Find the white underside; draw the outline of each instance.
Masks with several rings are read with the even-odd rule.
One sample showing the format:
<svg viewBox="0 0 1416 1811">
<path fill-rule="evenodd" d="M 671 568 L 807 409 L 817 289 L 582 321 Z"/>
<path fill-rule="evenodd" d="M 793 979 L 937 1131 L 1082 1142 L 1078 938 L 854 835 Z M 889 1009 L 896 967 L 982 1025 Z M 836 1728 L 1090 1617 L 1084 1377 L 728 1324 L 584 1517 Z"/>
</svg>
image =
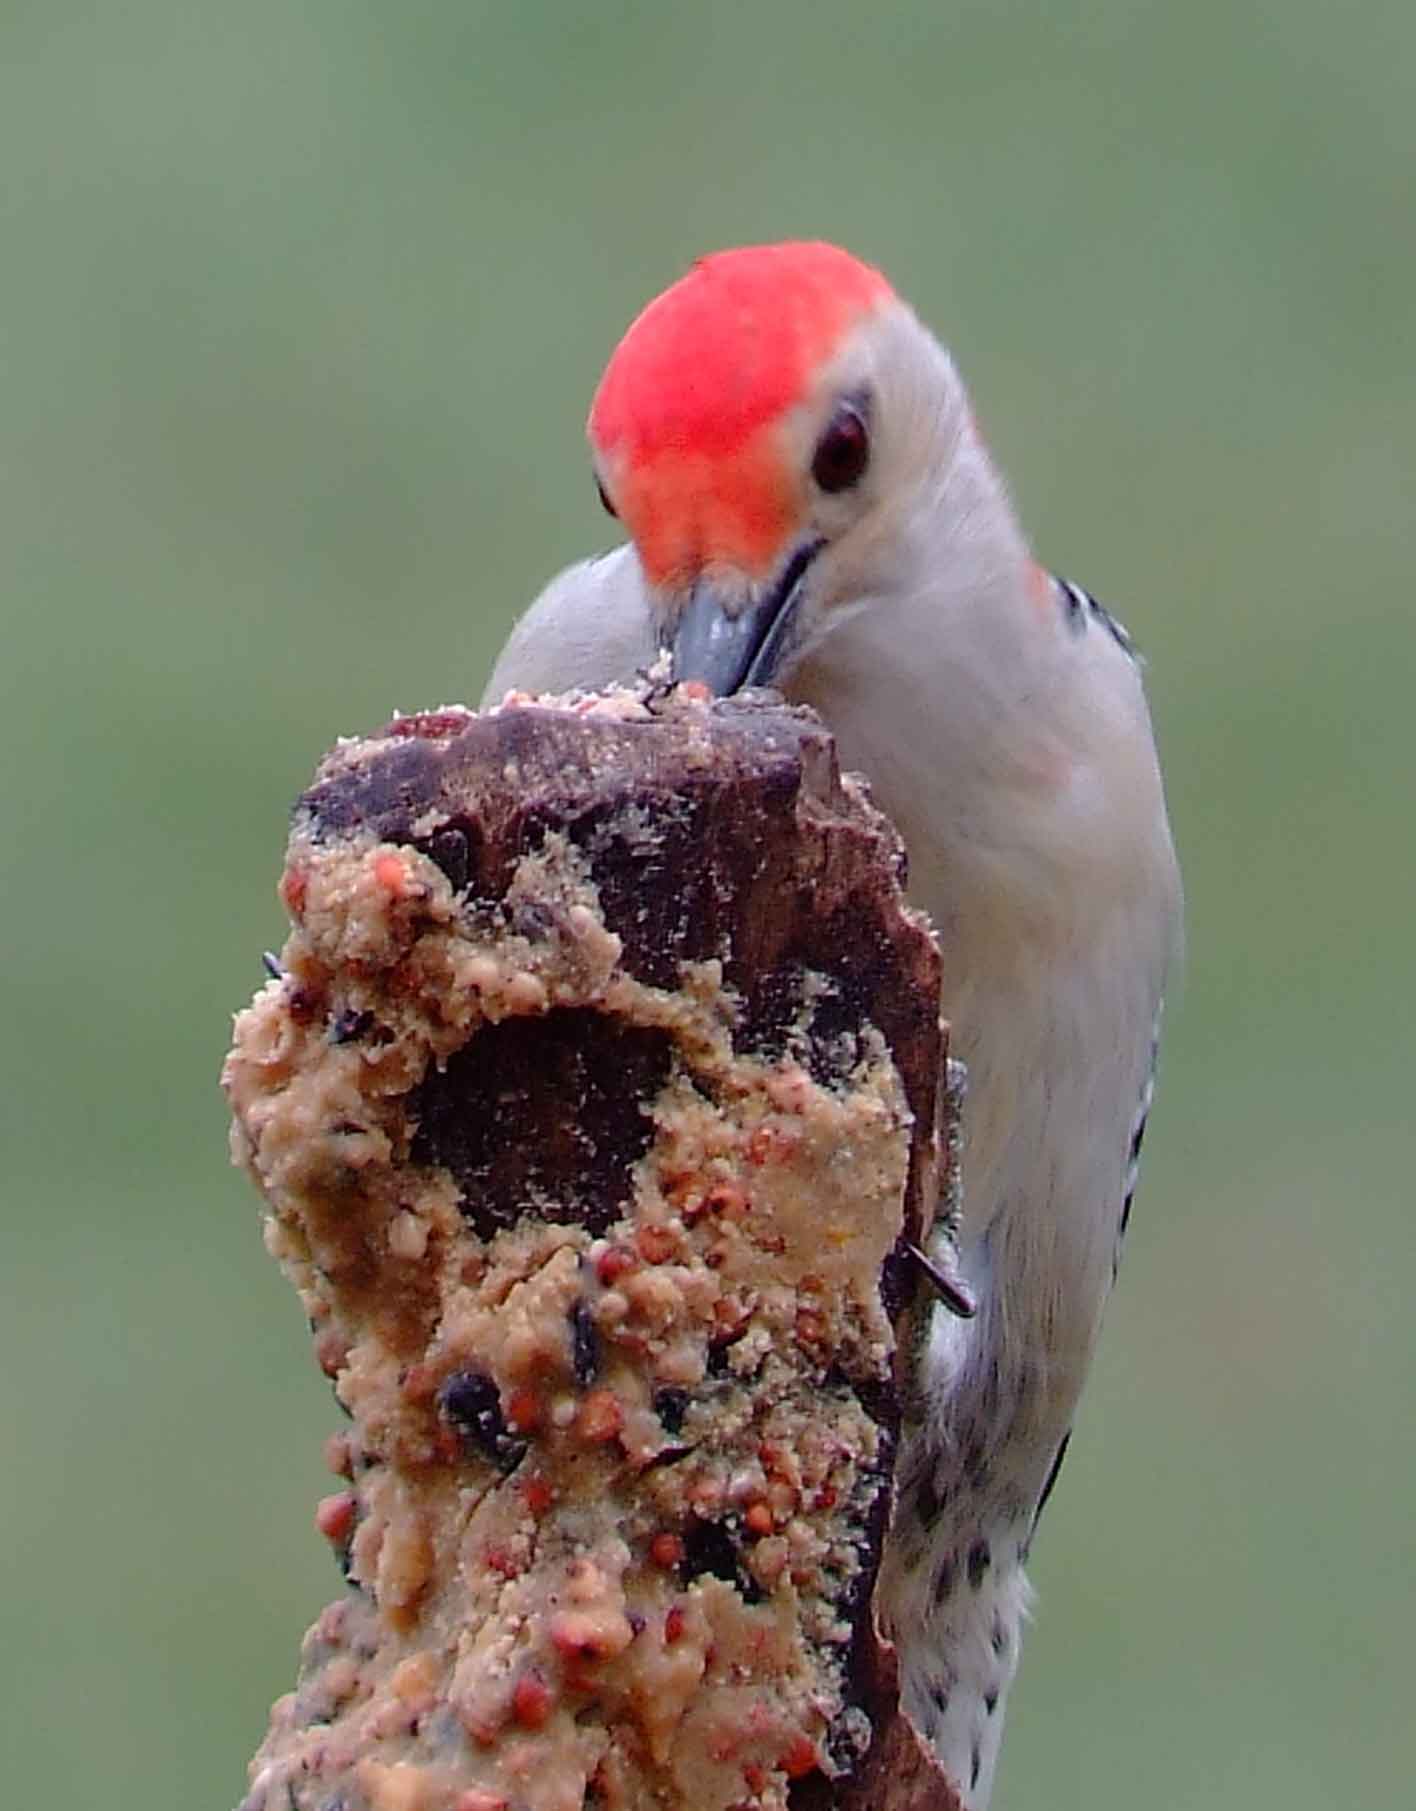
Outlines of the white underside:
<svg viewBox="0 0 1416 1811">
<path fill-rule="evenodd" d="M 1135 665 L 1101 627 L 1074 635 L 1020 591 L 1012 548 L 982 546 L 976 567 L 856 607 L 809 655 L 785 687 L 790 697 L 816 706 L 836 735 L 843 766 L 864 772 L 910 849 L 910 894 L 939 928 L 944 970 L 943 1009 L 969 1077 L 964 1122 L 962 1263 L 985 1301 L 973 1324 L 938 1316 L 923 1383 L 929 1410 L 901 1457 L 905 1491 L 881 1575 L 880 1606 L 900 1641 L 907 1703 L 973 1811 L 987 1804 L 1028 1593 L 1021 1561 L 1037 1499 L 1077 1405 L 1110 1284 L 1133 1119 L 1149 1070 L 1153 1026 L 1178 909 L 1178 889 L 1145 704 Z M 486 691 L 490 703 L 512 688 L 555 691 L 627 677 L 653 660 L 655 645 L 637 564 L 628 548 L 562 574 L 517 627 Z M 949 1502 L 924 1530 L 910 1480 L 938 1477 Z M 991 1563 L 971 1582 L 967 1554 L 986 1540 Z"/>
</svg>

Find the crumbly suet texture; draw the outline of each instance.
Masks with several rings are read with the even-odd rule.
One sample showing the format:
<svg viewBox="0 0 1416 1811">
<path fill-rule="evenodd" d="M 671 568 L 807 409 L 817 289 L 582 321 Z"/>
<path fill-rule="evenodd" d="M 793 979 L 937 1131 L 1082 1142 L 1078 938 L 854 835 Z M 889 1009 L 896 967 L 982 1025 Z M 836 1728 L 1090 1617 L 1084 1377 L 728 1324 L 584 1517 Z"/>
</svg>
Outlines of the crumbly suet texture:
<svg viewBox="0 0 1416 1811">
<path fill-rule="evenodd" d="M 468 812 L 410 797 L 406 841 L 330 803 L 411 737 L 437 753 L 479 721 L 456 709 L 407 720 L 332 752 L 295 823 L 280 891 L 294 923 L 275 978 L 238 1017 L 223 1080 L 233 1109 L 232 1151 L 264 1195 L 266 1245 L 300 1293 L 320 1361 L 350 1419 L 327 1449 L 341 1483 L 316 1513 L 349 1583 L 306 1636 L 297 1690 L 276 1703 L 242 1811 L 780 1811 L 827 1804 L 871 1746 L 869 1697 L 857 1680 L 889 1487 L 896 1333 L 884 1287 L 919 1167 L 915 1116 L 881 1031 L 836 1009 L 840 979 L 800 966 L 768 1039 L 748 1035 L 730 952 L 631 968 L 583 838 L 543 822 L 479 891 Z M 713 769 L 713 711 L 702 697 L 626 693 L 536 703 L 534 715 L 649 727 Z M 606 835 L 652 844 L 659 813 L 634 795 L 612 801 Z"/>
</svg>

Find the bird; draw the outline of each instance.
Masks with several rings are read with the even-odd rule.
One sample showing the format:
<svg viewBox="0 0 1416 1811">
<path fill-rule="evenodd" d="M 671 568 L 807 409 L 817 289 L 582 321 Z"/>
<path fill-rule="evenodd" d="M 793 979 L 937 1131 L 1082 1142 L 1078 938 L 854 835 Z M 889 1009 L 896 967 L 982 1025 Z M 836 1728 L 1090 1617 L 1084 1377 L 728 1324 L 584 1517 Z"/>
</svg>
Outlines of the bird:
<svg viewBox="0 0 1416 1811">
<path fill-rule="evenodd" d="M 1025 1570 L 1035 1530 L 1065 1452 L 1125 1234 L 1152 1090 L 1163 992 L 1178 942 L 1182 891 L 1139 659 L 1122 625 L 1083 589 L 1036 560 L 951 355 L 878 268 L 831 243 L 792 241 L 709 253 L 647 305 L 618 342 L 595 392 L 587 424 L 595 483 L 625 541 L 553 579 L 510 633 L 483 700 L 624 681 L 668 650 L 675 675 L 725 695 L 764 685 L 816 710 L 905 840 L 911 900 L 932 918 L 942 949 L 942 1012 L 968 1079 L 961 1124 L 962 1195 L 950 1260 L 960 1297 L 933 1310 L 897 1463 L 897 1497 L 877 1583 L 876 1612 L 899 1653 L 902 1703 L 969 1811 L 988 1806 L 1031 1593 Z"/>
</svg>

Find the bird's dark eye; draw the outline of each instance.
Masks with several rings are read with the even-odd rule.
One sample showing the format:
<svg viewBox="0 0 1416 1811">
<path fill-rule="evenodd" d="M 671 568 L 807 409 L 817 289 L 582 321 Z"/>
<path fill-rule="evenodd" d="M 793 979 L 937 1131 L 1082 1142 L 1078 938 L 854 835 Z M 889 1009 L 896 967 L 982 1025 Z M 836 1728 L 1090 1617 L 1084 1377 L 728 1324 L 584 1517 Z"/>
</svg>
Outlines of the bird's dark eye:
<svg viewBox="0 0 1416 1811">
<path fill-rule="evenodd" d="M 611 518 L 618 519 L 618 513 L 611 500 L 602 480 L 596 477 L 596 485 L 600 501 L 604 509 Z"/>
<path fill-rule="evenodd" d="M 812 465 L 812 477 L 822 491 L 832 495 L 850 488 L 861 479 L 869 460 L 869 431 L 860 409 L 852 403 L 843 403 L 837 409 L 816 447 Z"/>
</svg>

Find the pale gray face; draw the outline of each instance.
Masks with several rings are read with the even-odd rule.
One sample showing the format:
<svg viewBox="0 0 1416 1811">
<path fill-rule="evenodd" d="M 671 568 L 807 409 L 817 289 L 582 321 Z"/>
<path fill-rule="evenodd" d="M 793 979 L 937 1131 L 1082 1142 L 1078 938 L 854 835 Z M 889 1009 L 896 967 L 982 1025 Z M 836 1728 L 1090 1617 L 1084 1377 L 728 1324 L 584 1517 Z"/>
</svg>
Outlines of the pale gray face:
<svg viewBox="0 0 1416 1811">
<path fill-rule="evenodd" d="M 648 589 L 658 640 L 672 653 L 677 678 L 702 681 L 718 694 L 781 683 L 804 655 L 855 610 L 888 593 L 900 556 L 902 532 L 940 462 L 940 435 L 958 436 L 967 408 L 946 354 L 904 305 L 895 302 L 859 323 L 817 377 L 808 398 L 771 426 L 769 457 L 722 472 L 699 460 L 694 473 L 701 488 L 726 492 L 747 482 L 770 486 L 771 502 L 756 513 L 779 523 L 771 544 L 754 560 L 754 569 L 722 550 Z M 601 487 L 610 508 L 613 479 L 601 474 Z M 656 535 L 665 528 L 662 516 L 650 525 Z"/>
</svg>

